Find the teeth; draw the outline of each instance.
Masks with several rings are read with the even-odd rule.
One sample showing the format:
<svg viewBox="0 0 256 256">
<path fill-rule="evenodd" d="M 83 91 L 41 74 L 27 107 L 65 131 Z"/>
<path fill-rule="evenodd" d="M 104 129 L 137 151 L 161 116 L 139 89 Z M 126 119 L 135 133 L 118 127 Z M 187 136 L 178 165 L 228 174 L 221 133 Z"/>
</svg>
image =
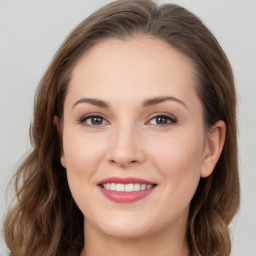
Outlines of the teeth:
<svg viewBox="0 0 256 256">
<path fill-rule="evenodd" d="M 128 192 L 132 192 L 134 187 L 134 185 L 132 184 L 125 184 L 124 186 L 125 190 L 123 191 Z"/>
<path fill-rule="evenodd" d="M 116 184 L 115 186 L 115 190 L 120 192 L 124 192 L 125 188 L 124 184 Z"/>
<path fill-rule="evenodd" d="M 138 183 L 134 184 L 129 184 L 111 183 L 107 183 L 103 184 L 103 187 L 108 190 L 116 191 L 121 192 L 131 192 L 143 190 L 147 190 L 153 187 L 153 185 L 139 184 Z"/>
<path fill-rule="evenodd" d="M 116 190 L 116 186 L 115 183 L 111 183 L 110 188 L 110 190 Z"/>
<path fill-rule="evenodd" d="M 134 184 L 134 191 L 140 191 L 140 184 Z"/>
<path fill-rule="evenodd" d="M 140 187 L 140 190 L 146 190 L 146 184 L 142 184 Z"/>
</svg>

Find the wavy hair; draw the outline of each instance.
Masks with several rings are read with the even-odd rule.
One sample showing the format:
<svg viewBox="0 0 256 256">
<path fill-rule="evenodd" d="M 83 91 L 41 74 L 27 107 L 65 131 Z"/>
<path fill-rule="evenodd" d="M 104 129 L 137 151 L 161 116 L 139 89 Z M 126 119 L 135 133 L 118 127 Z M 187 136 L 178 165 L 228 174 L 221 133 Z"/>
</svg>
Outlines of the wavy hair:
<svg viewBox="0 0 256 256">
<path fill-rule="evenodd" d="M 60 148 L 57 130 L 53 123 L 54 115 L 62 116 L 65 97 L 74 66 L 85 52 L 91 47 L 99 42 L 108 38 L 119 38 L 124 40 L 135 35 L 150 35 L 162 40 L 190 58 L 194 64 L 197 78 L 196 91 L 203 105 L 205 127 L 209 129 L 219 120 L 225 121 L 227 127 L 225 144 L 222 153 L 212 174 L 207 178 L 201 178 L 196 192 L 191 202 L 187 228 L 187 238 L 192 255 L 201 256 L 229 256 L 231 249 L 230 235 L 228 225 L 238 210 L 240 197 L 237 155 L 236 104 L 236 97 L 232 69 L 226 56 L 216 39 L 199 18 L 187 10 L 177 5 L 169 4 L 158 6 L 150 0 L 120 0 L 111 3 L 98 10 L 79 24 L 69 35 L 60 47 L 40 82 L 35 98 L 33 122 L 30 129 L 30 136 L 33 149 L 20 166 L 14 178 L 15 183 L 16 199 L 6 216 L 4 227 L 5 240 L 10 252 L 9 256 L 58 256 L 79 255 L 83 247 L 84 240 L 83 229 L 83 216 L 72 197 L 68 186 L 66 172 L 60 163 Z"/>
</svg>

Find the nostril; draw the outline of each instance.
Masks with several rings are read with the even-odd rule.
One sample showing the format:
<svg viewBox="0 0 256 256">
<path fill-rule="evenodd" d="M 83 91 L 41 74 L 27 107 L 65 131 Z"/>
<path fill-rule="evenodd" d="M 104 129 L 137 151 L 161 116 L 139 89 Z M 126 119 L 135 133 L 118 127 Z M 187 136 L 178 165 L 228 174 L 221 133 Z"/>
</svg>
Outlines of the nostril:
<svg viewBox="0 0 256 256">
<path fill-rule="evenodd" d="M 134 160 L 128 161 L 130 160 L 126 161 L 120 161 L 122 160 L 118 161 L 114 160 L 115 159 L 111 159 L 108 161 L 112 164 L 119 164 L 117 163 L 124 164 L 135 164 L 139 161 L 135 160 Z"/>
</svg>

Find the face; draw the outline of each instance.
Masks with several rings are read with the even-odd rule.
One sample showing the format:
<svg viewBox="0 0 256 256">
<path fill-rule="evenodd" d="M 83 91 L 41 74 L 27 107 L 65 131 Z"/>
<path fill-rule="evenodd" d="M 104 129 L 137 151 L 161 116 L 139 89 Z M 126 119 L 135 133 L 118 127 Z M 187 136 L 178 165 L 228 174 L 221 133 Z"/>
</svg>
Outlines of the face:
<svg viewBox="0 0 256 256">
<path fill-rule="evenodd" d="M 188 58 L 160 40 L 147 36 L 131 38 L 127 40 L 109 39 L 98 44 L 86 52 L 74 68 L 64 104 L 64 111 L 63 118 L 60 122 L 63 148 L 61 163 L 66 169 L 70 189 L 74 199 L 85 216 L 85 229 L 91 230 L 95 229 L 104 234 L 121 237 L 138 237 L 148 235 L 160 234 L 169 230 L 177 230 L 186 225 L 189 205 L 198 185 L 200 177 L 205 175 L 207 154 L 209 150 L 207 133 L 204 128 L 202 106 L 195 90 L 196 79 L 193 65 Z"/>
</svg>

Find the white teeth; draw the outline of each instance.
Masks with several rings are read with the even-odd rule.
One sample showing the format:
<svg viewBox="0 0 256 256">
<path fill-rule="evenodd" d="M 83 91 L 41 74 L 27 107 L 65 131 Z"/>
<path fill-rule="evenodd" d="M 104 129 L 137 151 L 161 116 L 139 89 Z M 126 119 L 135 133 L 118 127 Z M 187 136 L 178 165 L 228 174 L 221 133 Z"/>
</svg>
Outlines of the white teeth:
<svg viewBox="0 0 256 256">
<path fill-rule="evenodd" d="M 116 184 L 115 188 L 116 186 L 116 191 L 123 192 L 125 191 L 125 187 L 124 184 Z"/>
<path fill-rule="evenodd" d="M 115 183 L 111 183 L 110 190 L 111 190 L 115 191 L 116 189 L 116 184 Z"/>
<path fill-rule="evenodd" d="M 103 184 L 103 187 L 108 190 L 116 191 L 121 192 L 132 192 L 136 191 L 145 190 L 149 189 L 153 187 L 153 185 L 139 184 L 138 183 L 134 184 L 131 183 L 131 184 L 112 183 L 111 183 L 107 183 Z"/>
<path fill-rule="evenodd" d="M 142 184 L 140 187 L 140 190 L 146 190 L 146 184 Z"/>
<path fill-rule="evenodd" d="M 134 191 L 140 191 L 140 184 L 134 184 Z"/>
<path fill-rule="evenodd" d="M 146 188 L 149 189 L 153 186 L 151 185 L 147 185 Z"/>
<path fill-rule="evenodd" d="M 134 187 L 134 185 L 132 184 L 125 184 L 124 189 L 125 187 L 125 192 L 132 192 Z"/>
</svg>

